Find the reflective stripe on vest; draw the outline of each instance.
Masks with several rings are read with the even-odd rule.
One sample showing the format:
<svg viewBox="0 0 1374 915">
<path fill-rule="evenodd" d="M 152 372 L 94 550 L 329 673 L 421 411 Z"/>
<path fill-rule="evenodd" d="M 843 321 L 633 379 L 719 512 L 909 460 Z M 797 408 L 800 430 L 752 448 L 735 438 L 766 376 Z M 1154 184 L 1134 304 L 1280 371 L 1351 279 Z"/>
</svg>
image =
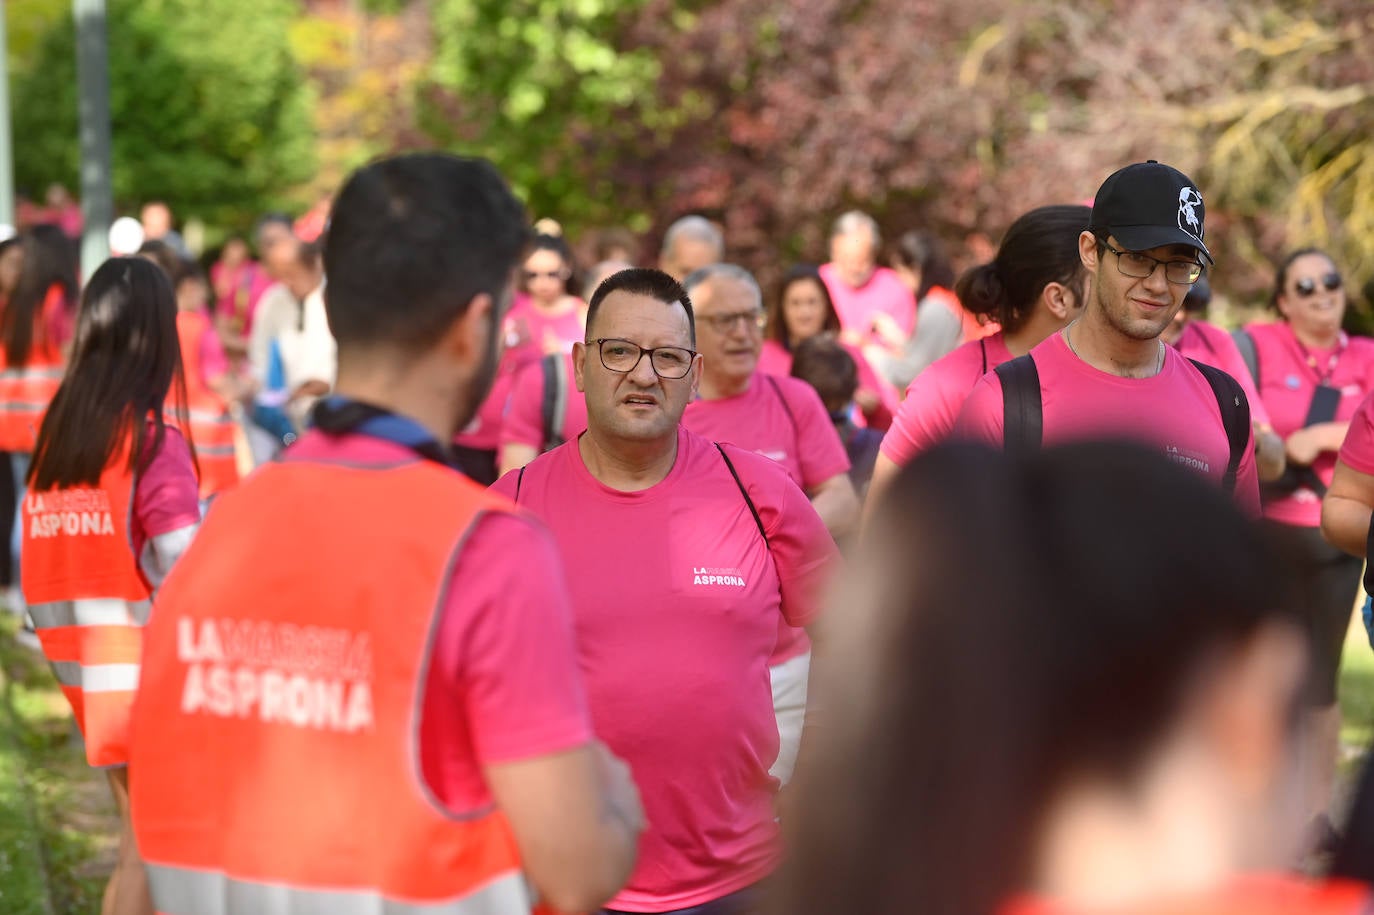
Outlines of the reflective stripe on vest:
<svg viewBox="0 0 1374 915">
<path fill-rule="evenodd" d="M 67 661 L 52 661 L 50 665 L 56 678 L 61 685 L 80 689 L 85 693 L 121 692 L 136 690 L 140 664 L 111 664 L 83 665 L 77 662 Z"/>
<path fill-rule="evenodd" d="M 355 891 L 310 889 L 231 878 L 222 873 L 147 863 L 146 868 L 159 915 L 225 915 L 232 912 L 251 912 L 257 915 L 504 915 L 529 908 L 529 895 L 523 879 L 517 874 L 507 875 L 458 898 L 438 903 L 411 903 L 388 899 L 370 891 Z"/>
<path fill-rule="evenodd" d="M 147 621 L 151 608 L 151 601 L 128 601 L 116 598 L 87 598 L 31 605 L 28 610 L 36 630 L 70 626 L 94 626 L 143 625 Z"/>
</svg>

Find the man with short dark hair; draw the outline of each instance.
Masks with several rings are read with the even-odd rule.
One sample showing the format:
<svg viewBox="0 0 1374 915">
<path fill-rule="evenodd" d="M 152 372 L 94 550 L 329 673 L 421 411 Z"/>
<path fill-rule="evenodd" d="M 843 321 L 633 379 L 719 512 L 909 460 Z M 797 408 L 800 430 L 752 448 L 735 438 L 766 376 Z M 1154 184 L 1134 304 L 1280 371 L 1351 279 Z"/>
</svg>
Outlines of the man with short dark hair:
<svg viewBox="0 0 1374 915">
<path fill-rule="evenodd" d="M 784 469 L 765 457 L 691 433 L 680 422 L 704 369 L 696 347 L 692 302 L 679 283 L 658 270 L 637 269 L 614 274 L 600 286 L 589 304 L 585 342 L 573 345 L 576 387 L 586 395 L 587 431 L 502 478 L 493 488 L 542 518 L 554 533 L 569 567 L 575 622 L 592 717 L 611 750 L 627 759 L 641 790 L 649 825 L 641 841 L 639 866 L 607 912 L 691 912 L 695 915 L 735 915 L 757 901 L 755 885 L 771 873 L 780 854 L 773 804 L 777 782 L 767 776 L 780 748 L 771 699 L 768 663 L 780 625 L 809 625 L 817 614 L 820 586 L 837 552 L 820 519 Z"/>
<path fill-rule="evenodd" d="M 1165 456 L 1231 488 L 1239 504 L 1257 515 L 1259 502 L 1253 437 L 1246 398 L 1238 382 L 1220 370 L 1193 363 L 1160 339 L 1212 257 L 1203 241 L 1205 209 L 1201 195 L 1187 175 L 1154 160 L 1125 167 L 1108 177 L 1097 193 L 1088 227 L 1079 236 L 1080 259 L 1093 277 L 1093 291 L 1082 314 L 1060 332 L 980 380 L 963 408 L 957 427 L 961 434 L 1008 447 L 1033 447 L 1065 440 L 1109 436 L 1131 438 L 1161 449 Z"/>
<path fill-rule="evenodd" d="M 271 911 L 468 911 L 528 915 L 532 888 L 559 911 L 588 911 L 611 897 L 631 870 L 642 816 L 628 770 L 593 738 L 577 663 L 563 569 L 548 535 L 524 513 L 458 474 L 445 447 L 485 395 L 496 367 L 501 319 L 528 233 L 522 209 L 489 162 L 442 155 L 411 155 L 380 161 L 355 172 L 338 195 L 325 249 L 325 307 L 338 344 L 338 393 L 317 405 L 314 426 L 286 454 L 219 499 L 184 561 L 185 574 L 169 577 L 146 635 L 142 678 L 134 709 L 133 822 L 158 911 L 251 915 Z"/>
</svg>

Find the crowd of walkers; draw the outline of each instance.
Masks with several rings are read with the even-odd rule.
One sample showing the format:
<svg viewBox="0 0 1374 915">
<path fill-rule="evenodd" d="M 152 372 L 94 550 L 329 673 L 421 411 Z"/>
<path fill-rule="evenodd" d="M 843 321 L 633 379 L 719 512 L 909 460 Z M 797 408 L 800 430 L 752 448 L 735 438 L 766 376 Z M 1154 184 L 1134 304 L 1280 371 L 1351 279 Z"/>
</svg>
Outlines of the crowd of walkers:
<svg viewBox="0 0 1374 915">
<path fill-rule="evenodd" d="M 307 224 L 269 215 L 203 270 L 159 204 L 110 231 L 114 254 L 81 284 L 62 228 L 39 225 L 0 245 L 0 446 L 12 462 L 10 604 L 32 628 L 77 719 L 90 765 L 105 769 L 124 824 L 106 915 L 637 913 L 1361 913 L 1374 907 L 1374 775 L 1337 807 L 1338 673 L 1374 511 L 1374 340 L 1346 335 L 1343 275 L 1324 251 L 1300 248 L 1278 265 L 1271 318 L 1229 332 L 1209 323 L 1207 268 L 1226 251 L 1204 235 L 1204 196 L 1183 172 L 1151 160 L 1111 172 L 1089 206 L 1047 203 L 1012 222 L 990 259 L 956 274 L 931 235 L 909 231 L 886 251 L 877 222 L 857 210 L 835 219 L 825 264 L 794 266 L 766 291 L 708 219 L 687 215 L 667 229 L 655 267 L 618 235 L 583 270 L 557 222 L 533 223 L 489 162 L 423 153 L 361 167 Z"/>
</svg>

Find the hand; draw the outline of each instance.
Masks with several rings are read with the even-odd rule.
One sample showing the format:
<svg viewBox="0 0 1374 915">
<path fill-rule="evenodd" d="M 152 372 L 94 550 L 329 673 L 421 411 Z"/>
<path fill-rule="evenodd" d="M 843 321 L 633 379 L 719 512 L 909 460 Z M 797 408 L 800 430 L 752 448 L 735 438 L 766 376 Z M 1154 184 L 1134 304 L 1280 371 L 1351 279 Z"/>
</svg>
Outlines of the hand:
<svg viewBox="0 0 1374 915">
<path fill-rule="evenodd" d="M 1292 433 L 1285 441 L 1285 452 L 1289 463 L 1305 467 L 1310 466 L 1320 454 L 1320 444 L 1312 428 L 1303 428 Z"/>
<path fill-rule="evenodd" d="M 892 348 L 900 348 L 905 345 L 909 337 L 891 316 L 881 312 L 874 315 L 872 319 L 872 331 L 888 346 Z"/>
<path fill-rule="evenodd" d="M 855 391 L 854 400 L 862 413 L 866 414 L 871 413 L 881 405 L 881 399 L 876 392 L 869 389 L 861 388 Z"/>
<path fill-rule="evenodd" d="M 601 776 L 601 783 L 612 812 L 636 835 L 645 829 L 646 820 L 640 797 L 629 767 L 624 761 L 617 757 L 600 741 L 594 741 L 593 746 Z"/>
</svg>

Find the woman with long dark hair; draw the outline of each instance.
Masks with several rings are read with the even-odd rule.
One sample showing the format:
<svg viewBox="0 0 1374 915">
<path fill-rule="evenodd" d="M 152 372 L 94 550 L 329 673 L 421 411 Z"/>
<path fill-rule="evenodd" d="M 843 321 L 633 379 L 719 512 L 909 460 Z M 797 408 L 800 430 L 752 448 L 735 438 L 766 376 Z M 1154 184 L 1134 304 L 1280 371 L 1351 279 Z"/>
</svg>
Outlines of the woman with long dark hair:
<svg viewBox="0 0 1374 915">
<path fill-rule="evenodd" d="M 58 387 L 63 372 L 65 348 L 71 336 L 72 318 L 78 290 L 75 253 L 72 243 L 56 226 L 38 225 L 20 235 L 22 257 L 18 279 L 0 315 L 0 450 L 9 454 L 17 497 L 22 500 L 23 486 L 43 413 Z M 18 562 L 21 537 L 16 517 L 9 546 L 14 564 Z"/>
<path fill-rule="evenodd" d="M 805 340 L 822 335 L 839 338 L 841 322 L 829 291 L 817 268 L 809 265 L 796 265 L 789 269 L 768 309 L 765 337 L 759 356 L 758 369 L 775 375 L 791 375 L 794 350 Z M 873 370 L 859 346 L 840 342 L 856 363 L 859 386 L 854 398 L 868 427 L 882 430 L 889 428 L 898 403 L 897 391 Z"/>
<path fill-rule="evenodd" d="M 129 715 L 137 682 L 142 633 L 155 591 L 189 543 L 199 524 L 197 468 L 190 446 L 180 431 L 187 423 L 174 293 L 165 274 L 147 259 L 128 257 L 108 260 L 92 275 L 83 297 L 66 372 L 39 429 L 21 513 L 23 527 L 22 586 L 39 639 L 84 734 L 88 763 L 105 768 L 124 823 L 118 864 L 105 893 L 103 915 L 151 913 L 145 878 L 130 829 L 127 770 Z"/>
<path fill-rule="evenodd" d="M 979 379 L 1002 363 L 1027 352 L 1051 334 L 1063 328 L 1081 312 L 1087 300 L 1089 277 L 1078 255 L 1078 238 L 1092 215 L 1087 206 L 1055 205 L 1031 209 L 1011 224 L 993 260 L 964 272 L 954 287 L 965 309 L 1001 326 L 997 333 L 965 344 L 934 363 L 911 382 L 882 445 L 869 489 L 868 503 L 877 499 L 902 466 L 952 433 L 963 404 Z"/>
<path fill-rule="evenodd" d="M 1127 443 L 1078 443 L 1018 457 L 978 446 L 946 443 L 918 457 L 895 480 L 877 513 L 843 596 L 846 628 L 832 633 L 830 665 L 817 671 L 818 741 L 804 747 L 795 787 L 792 854 L 776 878 L 772 912 L 961 915 L 1362 912 L 1371 900 L 1368 887 L 1342 884 L 1316 888 L 1286 875 L 1302 832 L 1294 752 L 1307 649 L 1303 622 L 1288 599 L 1286 566 L 1221 489 L 1155 452 Z"/>
</svg>

